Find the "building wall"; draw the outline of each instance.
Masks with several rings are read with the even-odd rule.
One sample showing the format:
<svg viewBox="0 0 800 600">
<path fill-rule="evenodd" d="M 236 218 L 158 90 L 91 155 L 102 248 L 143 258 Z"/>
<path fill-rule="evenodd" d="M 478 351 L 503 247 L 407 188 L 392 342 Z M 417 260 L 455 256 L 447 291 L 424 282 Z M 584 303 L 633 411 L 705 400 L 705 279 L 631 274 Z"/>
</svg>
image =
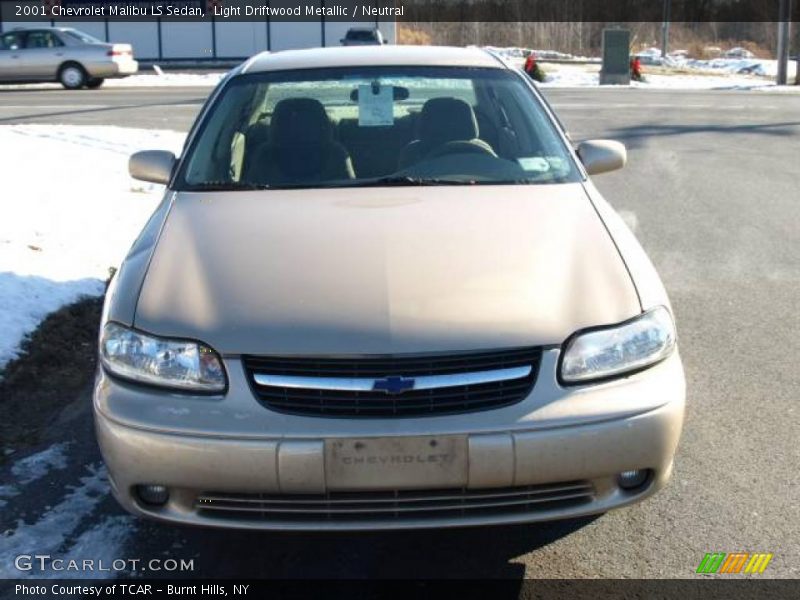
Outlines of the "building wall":
<svg viewBox="0 0 800 600">
<path fill-rule="evenodd" d="M 267 20 L 256 22 L 217 21 L 213 22 L 134 22 L 112 21 L 107 19 L 102 21 L 84 22 L 52 20 L 51 25 L 77 28 L 104 41 L 131 43 L 137 59 L 162 61 L 183 60 L 243 59 L 265 50 L 275 51 L 298 48 L 340 45 L 340 41 L 350 27 L 379 27 L 385 39 L 392 43 L 396 42 L 396 29 L 394 21 L 380 22 L 342 22 L 321 20 L 308 22 L 271 22 Z M 13 3 L 0 2 L 0 32 L 20 28 L 40 27 L 46 24 L 39 22 L 10 22 L 7 17 L 13 9 Z"/>
</svg>

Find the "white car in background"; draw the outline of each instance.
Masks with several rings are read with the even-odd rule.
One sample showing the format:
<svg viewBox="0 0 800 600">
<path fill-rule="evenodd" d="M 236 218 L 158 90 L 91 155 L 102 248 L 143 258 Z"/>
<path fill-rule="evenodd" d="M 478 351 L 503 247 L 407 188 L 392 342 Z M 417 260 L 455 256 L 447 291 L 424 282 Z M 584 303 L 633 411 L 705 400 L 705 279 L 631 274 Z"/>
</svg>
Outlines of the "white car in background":
<svg viewBox="0 0 800 600">
<path fill-rule="evenodd" d="M 661 55 L 661 50 L 657 48 L 649 48 L 634 54 L 634 57 L 639 59 L 642 65 L 656 66 L 664 64 L 663 58 Z"/>
<path fill-rule="evenodd" d="M 18 29 L 0 34 L 0 83 L 60 82 L 66 89 L 99 88 L 106 78 L 117 78 L 135 74 L 138 70 L 138 64 L 133 55 L 131 44 L 106 43 L 78 30 L 70 28 L 40 28 L 36 29 Z"/>
<path fill-rule="evenodd" d="M 724 53 L 725 58 L 749 59 L 755 56 L 752 52 L 744 48 L 740 47 L 736 47 L 729 50 Z"/>
</svg>

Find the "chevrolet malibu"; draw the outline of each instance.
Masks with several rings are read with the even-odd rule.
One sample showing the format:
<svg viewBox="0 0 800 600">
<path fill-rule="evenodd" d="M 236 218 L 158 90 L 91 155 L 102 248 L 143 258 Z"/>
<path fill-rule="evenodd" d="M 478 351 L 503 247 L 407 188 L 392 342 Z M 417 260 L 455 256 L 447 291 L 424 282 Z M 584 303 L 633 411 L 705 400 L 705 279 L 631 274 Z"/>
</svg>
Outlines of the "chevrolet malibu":
<svg viewBox="0 0 800 600">
<path fill-rule="evenodd" d="M 119 78 L 134 74 L 138 71 L 138 63 L 133 57 L 133 50 L 130 44 L 115 44 L 103 42 L 81 31 L 70 28 L 46 28 L 42 29 L 17 29 L 0 35 L 0 82 L 11 83 L 23 83 L 59 81 L 65 89 L 79 89 L 85 86 L 91 89 L 99 88 L 107 78 Z"/>
<path fill-rule="evenodd" d="M 646 254 L 587 176 L 623 167 L 627 156 L 621 143 L 590 140 L 573 149 L 551 108 L 526 76 L 496 55 L 477 49 L 387 46 L 289 51 L 257 55 L 230 73 L 211 94 L 177 159 L 168 151 L 143 151 L 130 157 L 131 176 L 167 185 L 166 193 L 110 284 L 102 318 L 99 368 L 93 397 L 96 430 L 115 496 L 132 513 L 170 522 L 227 527 L 274 529 L 394 529 L 520 523 L 598 513 L 640 501 L 663 487 L 670 476 L 684 414 L 684 379 L 668 297 Z"/>
</svg>

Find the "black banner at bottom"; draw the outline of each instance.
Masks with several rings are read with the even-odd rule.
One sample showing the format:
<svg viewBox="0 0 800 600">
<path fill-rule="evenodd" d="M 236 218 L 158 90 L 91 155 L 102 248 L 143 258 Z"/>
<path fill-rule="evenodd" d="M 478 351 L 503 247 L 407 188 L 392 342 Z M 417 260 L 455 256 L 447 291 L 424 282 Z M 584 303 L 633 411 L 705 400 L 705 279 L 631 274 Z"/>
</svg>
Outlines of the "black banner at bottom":
<svg viewBox="0 0 800 600">
<path fill-rule="evenodd" d="M 800 580 L 768 580 L 751 577 L 735 579 L 700 576 L 696 579 L 670 580 L 571 580 L 557 579 L 535 580 L 223 580 L 148 580 L 144 579 L 112 580 L 40 580 L 32 579 L 0 581 L 0 598 L 48 598 L 61 599 L 84 598 L 131 598 L 138 599 L 191 598 L 316 599 L 346 598 L 350 600 L 385 598 L 409 598 L 413 600 L 425 600 L 434 598 L 547 600 L 552 599 L 577 600 L 635 599 L 650 600 L 660 599 L 747 600 L 780 600 L 800 597 Z"/>
</svg>

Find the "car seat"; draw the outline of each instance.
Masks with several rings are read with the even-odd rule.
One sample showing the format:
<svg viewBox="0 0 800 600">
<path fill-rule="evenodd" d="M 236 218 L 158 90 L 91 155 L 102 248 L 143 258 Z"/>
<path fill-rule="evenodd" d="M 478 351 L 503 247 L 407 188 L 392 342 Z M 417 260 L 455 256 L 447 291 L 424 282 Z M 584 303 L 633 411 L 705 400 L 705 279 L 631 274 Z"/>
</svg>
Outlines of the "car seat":
<svg viewBox="0 0 800 600">
<path fill-rule="evenodd" d="M 417 131 L 417 139 L 409 143 L 401 152 L 399 159 L 399 169 L 405 168 L 449 148 L 456 152 L 477 152 L 497 156 L 491 146 L 479 138 L 479 130 L 477 120 L 472 106 L 461 98 L 431 98 L 424 103 L 418 120 Z"/>
<path fill-rule="evenodd" d="M 344 147 L 333 139 L 333 126 L 323 106 L 318 100 L 310 98 L 293 98 L 281 100 L 275 105 L 270 124 L 268 140 L 256 148 L 254 157 L 245 157 L 243 181 L 266 185 L 315 183 L 323 181 L 350 179 L 355 177 L 350 156 Z"/>
</svg>

